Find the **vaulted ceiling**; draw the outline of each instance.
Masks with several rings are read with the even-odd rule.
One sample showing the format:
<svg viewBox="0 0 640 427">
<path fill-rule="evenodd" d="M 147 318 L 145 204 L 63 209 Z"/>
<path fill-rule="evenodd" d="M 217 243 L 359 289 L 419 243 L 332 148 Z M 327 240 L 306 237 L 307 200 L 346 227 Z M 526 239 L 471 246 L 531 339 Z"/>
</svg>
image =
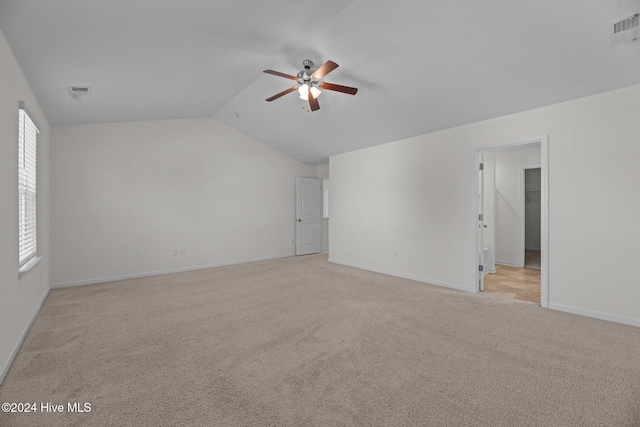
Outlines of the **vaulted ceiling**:
<svg viewBox="0 0 640 427">
<path fill-rule="evenodd" d="M 640 11 L 640 0 L 489 0 L 429 0 L 325 0 L 321 2 L 304 0 L 178 0 L 0 0 L 0 27 L 52 125 L 79 124 L 211 116 L 300 161 L 319 164 L 335 154 L 551 104 L 640 83 L 640 42 L 610 47 L 611 24 Z M 295 75 L 306 58 L 319 65 L 330 58 L 341 66 L 324 80 L 360 88 L 356 97 L 325 90 L 319 98 L 321 110 L 308 113 L 294 92 L 268 104 L 265 99 L 293 85 L 291 81 L 261 72 L 268 68 Z M 72 85 L 92 86 L 92 95 L 75 102 L 66 91 Z"/>
</svg>

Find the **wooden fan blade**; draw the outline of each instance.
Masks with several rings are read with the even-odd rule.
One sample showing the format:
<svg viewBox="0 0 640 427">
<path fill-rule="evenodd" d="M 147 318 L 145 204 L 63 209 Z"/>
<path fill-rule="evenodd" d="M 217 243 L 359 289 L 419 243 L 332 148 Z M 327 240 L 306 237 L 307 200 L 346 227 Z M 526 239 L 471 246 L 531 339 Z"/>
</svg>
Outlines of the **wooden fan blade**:
<svg viewBox="0 0 640 427">
<path fill-rule="evenodd" d="M 296 86 L 287 89 L 271 97 L 266 99 L 267 102 L 270 102 L 283 96 L 287 94 L 297 90 L 299 88 Z"/>
<path fill-rule="evenodd" d="M 352 95 L 354 95 L 357 93 L 358 89 L 356 88 L 345 86 L 329 83 L 324 82 L 319 85 L 321 89 L 323 89 L 335 91 Z"/>
<path fill-rule="evenodd" d="M 309 90 L 308 96 L 308 100 L 310 107 L 311 111 L 315 111 L 320 109 L 319 104 L 317 98 L 314 98 L 312 93 Z"/>
<path fill-rule="evenodd" d="M 311 75 L 311 78 L 316 81 L 321 79 L 326 75 L 335 69 L 339 66 L 338 64 L 332 61 L 328 60 Z"/>
<path fill-rule="evenodd" d="M 283 73 L 276 71 L 268 69 L 263 71 L 265 73 L 274 75 L 286 78 L 293 80 L 298 81 L 298 78 L 294 76 Z"/>
</svg>

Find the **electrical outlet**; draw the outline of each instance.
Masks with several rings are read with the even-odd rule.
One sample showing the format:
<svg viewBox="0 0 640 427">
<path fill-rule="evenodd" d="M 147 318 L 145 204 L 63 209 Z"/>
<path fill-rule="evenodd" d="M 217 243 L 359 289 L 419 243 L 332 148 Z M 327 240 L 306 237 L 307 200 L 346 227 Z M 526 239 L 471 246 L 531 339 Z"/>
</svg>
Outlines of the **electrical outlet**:
<svg viewBox="0 0 640 427">
<path fill-rule="evenodd" d="M 181 256 L 185 256 L 186 254 L 186 250 L 185 248 L 181 248 L 180 250 L 180 254 Z"/>
<path fill-rule="evenodd" d="M 172 255 L 175 256 L 179 255 L 178 254 L 178 249 L 176 248 L 174 249 L 173 250 Z"/>
<path fill-rule="evenodd" d="M 398 257 L 398 253 L 397 251 L 393 251 L 392 255 L 394 259 L 397 259 Z"/>
</svg>

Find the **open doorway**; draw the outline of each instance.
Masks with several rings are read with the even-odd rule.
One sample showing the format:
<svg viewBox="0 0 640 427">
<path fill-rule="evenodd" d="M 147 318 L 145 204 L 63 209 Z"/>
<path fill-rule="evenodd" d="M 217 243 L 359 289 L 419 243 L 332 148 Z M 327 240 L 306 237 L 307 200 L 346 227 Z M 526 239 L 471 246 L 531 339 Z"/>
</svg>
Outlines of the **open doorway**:
<svg viewBox="0 0 640 427">
<path fill-rule="evenodd" d="M 476 158 L 479 164 L 475 190 L 477 194 L 477 212 L 475 218 L 478 267 L 477 276 L 478 290 L 520 300 L 533 302 L 548 308 L 548 280 L 547 181 L 548 171 L 546 158 L 548 149 L 546 136 L 481 148 L 476 150 Z"/>
</svg>

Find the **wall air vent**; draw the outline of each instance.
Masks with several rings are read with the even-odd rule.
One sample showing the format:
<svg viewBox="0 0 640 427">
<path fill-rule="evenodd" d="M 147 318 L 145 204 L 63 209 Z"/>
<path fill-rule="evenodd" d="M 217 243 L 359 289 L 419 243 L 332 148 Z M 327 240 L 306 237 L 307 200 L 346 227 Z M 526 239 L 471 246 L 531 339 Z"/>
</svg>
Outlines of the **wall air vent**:
<svg viewBox="0 0 640 427">
<path fill-rule="evenodd" d="M 71 98 L 77 101 L 81 101 L 81 96 L 87 96 L 91 95 L 91 87 L 87 86 L 70 86 L 69 88 L 68 86 L 68 91 Z"/>
<path fill-rule="evenodd" d="M 611 37 L 611 46 L 614 46 L 631 43 L 639 40 L 640 36 L 640 13 L 636 13 L 636 14 L 623 19 L 620 21 L 613 23 Z"/>
</svg>

